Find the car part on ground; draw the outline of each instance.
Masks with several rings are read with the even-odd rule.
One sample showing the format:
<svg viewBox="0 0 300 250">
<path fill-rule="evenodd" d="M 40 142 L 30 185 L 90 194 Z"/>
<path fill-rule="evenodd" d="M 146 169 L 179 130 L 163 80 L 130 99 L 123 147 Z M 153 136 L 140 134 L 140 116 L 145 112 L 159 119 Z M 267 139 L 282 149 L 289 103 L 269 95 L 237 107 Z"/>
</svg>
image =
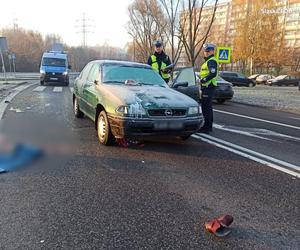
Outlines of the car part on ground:
<svg viewBox="0 0 300 250">
<path fill-rule="evenodd" d="M 253 87 L 256 85 L 254 80 L 248 78 L 244 75 L 238 72 L 222 71 L 219 73 L 220 77 L 221 77 L 227 81 L 233 84 L 233 86 L 240 86 L 249 87 Z"/>
</svg>

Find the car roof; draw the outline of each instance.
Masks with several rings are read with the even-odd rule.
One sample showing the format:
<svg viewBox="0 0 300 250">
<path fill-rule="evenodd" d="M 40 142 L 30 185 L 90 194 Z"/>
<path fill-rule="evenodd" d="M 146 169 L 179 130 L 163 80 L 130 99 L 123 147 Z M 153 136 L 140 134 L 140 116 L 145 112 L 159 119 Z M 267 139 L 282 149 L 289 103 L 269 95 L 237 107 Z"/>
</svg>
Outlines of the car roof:
<svg viewBox="0 0 300 250">
<path fill-rule="evenodd" d="M 220 71 L 220 73 L 232 73 L 239 74 L 239 72 L 227 71 Z"/>
<path fill-rule="evenodd" d="M 127 61 L 111 60 L 95 60 L 91 62 L 94 62 L 92 63 L 108 64 L 125 66 L 136 67 L 150 68 L 152 67 L 147 64 L 140 63 L 131 61 Z"/>
</svg>

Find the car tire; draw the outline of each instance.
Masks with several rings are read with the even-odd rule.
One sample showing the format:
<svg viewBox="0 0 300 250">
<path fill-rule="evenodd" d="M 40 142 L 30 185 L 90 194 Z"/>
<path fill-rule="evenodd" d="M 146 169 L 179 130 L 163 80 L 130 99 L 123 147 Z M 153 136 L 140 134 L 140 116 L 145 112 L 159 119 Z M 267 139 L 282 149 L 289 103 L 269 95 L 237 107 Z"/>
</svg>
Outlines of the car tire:
<svg viewBox="0 0 300 250">
<path fill-rule="evenodd" d="M 76 97 L 75 96 L 73 103 L 73 108 L 74 114 L 76 118 L 83 118 L 84 114 L 80 109 L 78 101 Z"/>
<path fill-rule="evenodd" d="M 45 82 L 46 81 L 40 81 L 40 85 L 43 86 L 44 86 Z"/>
<path fill-rule="evenodd" d="M 100 112 L 100 113 L 97 120 L 97 132 L 98 138 L 101 144 L 106 145 L 113 145 L 115 139 L 111 131 L 109 121 L 106 113 L 104 110 Z"/>
<path fill-rule="evenodd" d="M 217 102 L 220 104 L 224 104 L 226 100 L 224 99 L 217 99 Z"/>
<path fill-rule="evenodd" d="M 252 87 L 250 88 L 254 87 L 254 83 L 250 83 L 249 82 L 248 87 Z"/>
</svg>

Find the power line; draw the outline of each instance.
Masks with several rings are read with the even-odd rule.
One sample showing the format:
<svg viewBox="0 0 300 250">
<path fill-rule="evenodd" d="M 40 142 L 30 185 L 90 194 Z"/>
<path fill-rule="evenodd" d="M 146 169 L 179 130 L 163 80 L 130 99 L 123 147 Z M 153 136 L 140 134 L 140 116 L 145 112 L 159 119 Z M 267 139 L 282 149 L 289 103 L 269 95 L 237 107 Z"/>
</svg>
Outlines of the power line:
<svg viewBox="0 0 300 250">
<path fill-rule="evenodd" d="M 80 23 L 74 27 L 76 27 L 80 30 L 76 33 L 80 33 L 82 36 L 82 46 L 85 47 L 87 46 L 87 39 L 88 33 L 94 33 L 91 29 L 95 27 L 96 26 L 90 23 L 92 23 L 95 21 L 92 19 L 86 18 L 86 14 L 84 12 L 81 19 L 77 19 L 76 22 Z"/>
</svg>

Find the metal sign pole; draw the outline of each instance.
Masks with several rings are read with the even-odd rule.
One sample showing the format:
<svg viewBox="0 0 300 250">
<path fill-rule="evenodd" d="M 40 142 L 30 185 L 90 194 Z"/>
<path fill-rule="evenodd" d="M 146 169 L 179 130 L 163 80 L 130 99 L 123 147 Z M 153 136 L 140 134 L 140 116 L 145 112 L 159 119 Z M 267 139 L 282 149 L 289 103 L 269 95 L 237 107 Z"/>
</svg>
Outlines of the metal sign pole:
<svg viewBox="0 0 300 250">
<path fill-rule="evenodd" d="M 3 55 L 1 48 L 0 47 L 0 52 L 2 64 L 2 70 L 4 74 L 5 83 L 6 81 L 7 83 L 6 74 L 5 67 Z"/>
</svg>

